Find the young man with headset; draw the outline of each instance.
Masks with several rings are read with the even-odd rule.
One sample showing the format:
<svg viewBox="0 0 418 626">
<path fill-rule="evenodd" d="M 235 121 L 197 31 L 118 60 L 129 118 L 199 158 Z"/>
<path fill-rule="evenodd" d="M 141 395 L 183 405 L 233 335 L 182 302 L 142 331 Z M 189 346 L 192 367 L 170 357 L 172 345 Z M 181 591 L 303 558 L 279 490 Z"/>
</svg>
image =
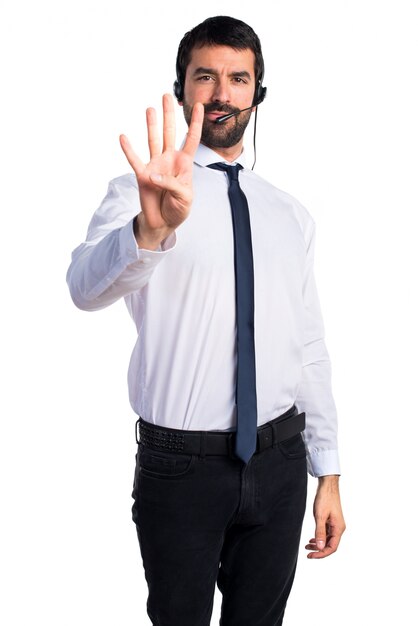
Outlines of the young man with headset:
<svg viewBox="0 0 418 626">
<path fill-rule="evenodd" d="M 309 559 L 325 558 L 336 550 L 345 527 L 339 498 L 336 412 L 331 390 L 329 362 L 313 272 L 315 222 L 297 200 L 267 183 L 244 165 L 243 135 L 251 114 L 265 97 L 263 57 L 258 37 L 247 24 L 229 17 L 215 17 L 204 21 L 185 35 L 178 50 L 175 92 L 189 127 L 183 146 L 176 151 L 173 101 L 170 95 L 163 96 L 163 136 L 161 142 L 153 109 L 146 110 L 150 161 L 144 165 L 123 134 L 119 140 L 134 173 L 111 180 L 107 195 L 90 223 L 87 240 L 74 251 L 67 278 L 73 300 L 83 310 L 98 310 L 123 297 L 139 333 L 129 367 L 130 401 L 139 418 L 137 424 L 138 447 L 134 480 L 132 514 L 136 525 L 149 593 L 146 609 L 153 624 L 160 626 L 210 626 L 215 585 L 222 591 L 222 626 L 276 626 L 282 624 L 286 602 L 293 582 L 306 500 L 307 470 L 319 479 L 314 506 L 315 536 L 307 544 Z"/>
</svg>

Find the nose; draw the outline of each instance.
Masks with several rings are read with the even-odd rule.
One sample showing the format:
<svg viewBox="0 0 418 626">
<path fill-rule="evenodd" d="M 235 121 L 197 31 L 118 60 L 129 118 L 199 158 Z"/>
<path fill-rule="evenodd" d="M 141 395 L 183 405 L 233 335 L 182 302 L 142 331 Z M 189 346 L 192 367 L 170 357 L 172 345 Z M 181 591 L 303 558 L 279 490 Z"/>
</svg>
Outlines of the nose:
<svg viewBox="0 0 418 626">
<path fill-rule="evenodd" d="M 229 83 L 227 79 L 220 76 L 215 83 L 214 88 L 211 99 L 213 102 L 228 103 L 230 102 L 230 94 Z"/>
</svg>

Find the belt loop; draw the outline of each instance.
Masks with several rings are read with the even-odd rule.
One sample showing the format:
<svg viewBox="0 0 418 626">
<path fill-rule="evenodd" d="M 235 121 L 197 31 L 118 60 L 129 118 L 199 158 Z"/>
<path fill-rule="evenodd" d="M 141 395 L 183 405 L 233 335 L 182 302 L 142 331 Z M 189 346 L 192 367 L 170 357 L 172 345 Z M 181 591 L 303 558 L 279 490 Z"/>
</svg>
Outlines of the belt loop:
<svg viewBox="0 0 418 626">
<path fill-rule="evenodd" d="M 203 459 L 205 458 L 206 450 L 206 432 L 204 431 L 201 432 L 200 443 L 200 452 L 199 456 L 202 460 Z"/>
<path fill-rule="evenodd" d="M 275 448 L 277 447 L 277 433 L 274 424 L 270 424 L 270 426 L 272 433 L 272 447 Z"/>
<path fill-rule="evenodd" d="M 227 435 L 227 442 L 228 454 L 231 459 L 237 459 L 236 455 L 235 454 L 235 441 L 236 431 L 234 431 Z"/>
</svg>

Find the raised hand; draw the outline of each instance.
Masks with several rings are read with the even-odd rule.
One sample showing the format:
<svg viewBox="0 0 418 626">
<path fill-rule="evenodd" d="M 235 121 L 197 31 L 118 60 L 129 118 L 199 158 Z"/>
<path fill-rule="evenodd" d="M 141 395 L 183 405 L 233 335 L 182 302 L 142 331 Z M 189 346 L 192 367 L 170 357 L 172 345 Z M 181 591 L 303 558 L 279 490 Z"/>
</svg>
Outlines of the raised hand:
<svg viewBox="0 0 418 626">
<path fill-rule="evenodd" d="M 136 176 L 138 182 L 141 210 L 135 222 L 135 233 L 138 244 L 141 248 L 154 249 L 178 227 L 187 217 L 190 211 L 193 196 L 192 183 L 192 175 L 193 157 L 200 140 L 204 108 L 199 102 L 194 105 L 190 124 L 185 143 L 181 150 L 175 150 L 175 116 L 172 95 L 166 94 L 163 97 L 163 141 L 162 146 L 157 126 L 156 111 L 151 107 L 146 112 L 150 161 L 145 165 L 134 151 L 125 134 L 120 136 L 121 147 Z"/>
</svg>

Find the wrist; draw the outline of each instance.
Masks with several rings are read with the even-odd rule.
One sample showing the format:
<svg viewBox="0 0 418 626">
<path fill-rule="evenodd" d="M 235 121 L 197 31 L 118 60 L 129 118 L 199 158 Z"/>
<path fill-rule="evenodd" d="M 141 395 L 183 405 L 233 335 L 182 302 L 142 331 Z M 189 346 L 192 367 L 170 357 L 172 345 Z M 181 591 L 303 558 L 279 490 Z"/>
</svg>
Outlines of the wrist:
<svg viewBox="0 0 418 626">
<path fill-rule="evenodd" d="M 173 233 L 174 229 L 167 227 L 152 229 L 148 228 L 144 222 L 142 212 L 133 220 L 133 229 L 138 248 L 150 250 L 156 250 L 164 240 L 168 238 Z"/>
<path fill-rule="evenodd" d="M 339 475 L 326 475 L 318 477 L 318 489 L 322 489 L 332 491 L 339 491 Z"/>
</svg>

